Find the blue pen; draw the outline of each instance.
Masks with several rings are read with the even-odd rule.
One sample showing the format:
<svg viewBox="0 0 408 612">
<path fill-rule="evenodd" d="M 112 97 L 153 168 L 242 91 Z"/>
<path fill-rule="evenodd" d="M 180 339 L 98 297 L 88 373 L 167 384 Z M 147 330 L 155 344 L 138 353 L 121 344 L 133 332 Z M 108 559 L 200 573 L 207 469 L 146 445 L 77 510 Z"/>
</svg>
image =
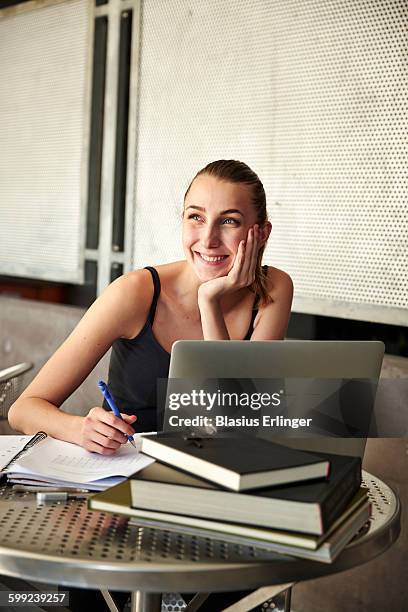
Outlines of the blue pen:
<svg viewBox="0 0 408 612">
<path fill-rule="evenodd" d="M 99 387 L 105 399 L 108 404 L 114 415 L 123 420 L 119 410 L 115 403 L 115 402 L 109 391 L 105 382 L 101 380 L 98 383 L 98 387 Z M 127 436 L 130 443 L 136 448 L 133 436 Z"/>
</svg>

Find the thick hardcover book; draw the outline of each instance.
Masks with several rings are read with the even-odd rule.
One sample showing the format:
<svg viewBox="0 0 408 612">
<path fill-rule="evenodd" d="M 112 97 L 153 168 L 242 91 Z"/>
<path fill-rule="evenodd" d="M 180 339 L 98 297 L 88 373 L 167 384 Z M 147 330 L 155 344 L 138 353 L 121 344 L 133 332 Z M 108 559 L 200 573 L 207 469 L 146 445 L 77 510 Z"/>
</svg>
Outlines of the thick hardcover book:
<svg viewBox="0 0 408 612">
<path fill-rule="evenodd" d="M 332 562 L 355 534 L 366 522 L 370 514 L 370 506 L 367 496 L 367 490 L 363 488 L 359 489 L 340 516 L 326 533 L 321 536 L 315 536 L 278 530 L 257 528 L 245 525 L 222 522 L 146 510 L 135 509 L 130 506 L 131 494 L 129 481 L 125 481 L 106 491 L 99 493 L 88 500 L 89 509 L 128 515 L 136 526 L 142 526 L 192 535 L 198 537 L 210 538 L 244 546 L 253 546 L 298 557 L 324 562 Z"/>
<path fill-rule="evenodd" d="M 160 461 L 235 491 L 241 491 L 326 477 L 329 471 L 329 464 L 328 460 L 312 453 L 301 451 L 261 439 L 249 437 L 243 438 L 228 436 L 221 436 L 206 438 L 185 437 L 167 432 L 142 436 L 142 451 Z"/>
<path fill-rule="evenodd" d="M 361 458 L 333 455 L 324 455 L 325 459 L 331 463 L 330 476 L 325 480 L 258 489 L 239 493 L 227 490 L 215 484 L 161 463 L 157 461 L 131 477 L 131 503 L 134 508 L 184 515 L 222 521 L 322 535 L 343 512 L 349 501 L 359 488 L 361 483 Z"/>
</svg>

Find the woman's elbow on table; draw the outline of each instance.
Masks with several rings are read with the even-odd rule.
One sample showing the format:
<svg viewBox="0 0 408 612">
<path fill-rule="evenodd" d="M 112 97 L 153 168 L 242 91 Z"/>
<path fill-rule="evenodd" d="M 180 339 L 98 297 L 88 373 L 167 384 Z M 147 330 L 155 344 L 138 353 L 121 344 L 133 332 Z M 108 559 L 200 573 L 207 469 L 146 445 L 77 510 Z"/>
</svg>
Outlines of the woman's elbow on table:
<svg viewBox="0 0 408 612">
<path fill-rule="evenodd" d="M 10 426 L 13 430 L 27 434 L 31 433 L 29 423 L 31 419 L 26 417 L 31 409 L 30 403 L 37 398 L 20 397 L 11 405 L 8 414 L 8 421 Z"/>
</svg>

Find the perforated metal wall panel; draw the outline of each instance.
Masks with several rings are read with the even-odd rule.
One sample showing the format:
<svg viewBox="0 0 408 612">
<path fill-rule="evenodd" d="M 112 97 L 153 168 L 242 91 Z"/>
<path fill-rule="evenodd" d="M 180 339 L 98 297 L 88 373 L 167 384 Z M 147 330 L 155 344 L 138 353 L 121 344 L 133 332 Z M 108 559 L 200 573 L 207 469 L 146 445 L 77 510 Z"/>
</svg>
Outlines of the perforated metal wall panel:
<svg viewBox="0 0 408 612">
<path fill-rule="evenodd" d="M 406 111 L 407 80 L 404 50 L 408 5 L 402 0 L 376 2 L 325 0 L 234 0 L 228 3 L 223 0 L 148 0 L 143 3 L 134 254 L 135 267 L 183 258 L 180 242 L 180 216 L 184 191 L 195 172 L 211 160 L 222 158 L 242 159 L 255 169 L 265 184 L 273 230 L 264 260 L 291 273 L 295 286 L 294 310 L 408 325 L 408 243 L 406 153 L 407 116 Z"/>
<path fill-rule="evenodd" d="M 26 11 L 23 4 L 15 14 L 10 14 L 10 9 L 0 12 L 0 217 L 1 228 L 0 253 L 0 273 L 15 276 L 22 276 L 61 281 L 81 282 L 83 274 L 82 263 L 84 220 L 84 167 L 86 127 L 89 113 L 87 106 L 87 76 L 90 39 L 90 10 L 92 6 L 88 0 L 70 0 L 63 2 L 37 4 L 38 8 Z"/>
</svg>

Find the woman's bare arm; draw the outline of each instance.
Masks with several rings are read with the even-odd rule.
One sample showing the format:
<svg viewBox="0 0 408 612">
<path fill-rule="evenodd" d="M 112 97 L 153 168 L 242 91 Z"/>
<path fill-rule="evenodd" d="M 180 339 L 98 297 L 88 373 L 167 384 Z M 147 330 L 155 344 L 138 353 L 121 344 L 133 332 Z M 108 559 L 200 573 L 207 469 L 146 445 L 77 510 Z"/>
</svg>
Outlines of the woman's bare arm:
<svg viewBox="0 0 408 612">
<path fill-rule="evenodd" d="M 201 322 L 204 340 L 230 340 L 229 332 L 226 326 L 225 321 L 220 302 L 217 300 L 205 300 L 199 297 L 199 306 L 201 317 Z"/>
<path fill-rule="evenodd" d="M 9 411 L 9 423 L 14 429 L 30 434 L 41 430 L 54 437 L 83 445 L 90 450 L 100 451 L 104 448 L 113 452 L 125 439 L 125 434 L 133 433 L 129 423 L 134 421 L 131 417 L 123 421 L 101 408 L 93 408 L 86 417 L 77 416 L 64 413 L 59 407 L 83 381 L 117 338 L 124 337 L 133 337 L 143 327 L 152 299 L 153 288 L 149 272 L 144 270 L 140 270 L 121 277 L 111 284 L 89 309 L 68 338 L 51 357 Z"/>
</svg>

